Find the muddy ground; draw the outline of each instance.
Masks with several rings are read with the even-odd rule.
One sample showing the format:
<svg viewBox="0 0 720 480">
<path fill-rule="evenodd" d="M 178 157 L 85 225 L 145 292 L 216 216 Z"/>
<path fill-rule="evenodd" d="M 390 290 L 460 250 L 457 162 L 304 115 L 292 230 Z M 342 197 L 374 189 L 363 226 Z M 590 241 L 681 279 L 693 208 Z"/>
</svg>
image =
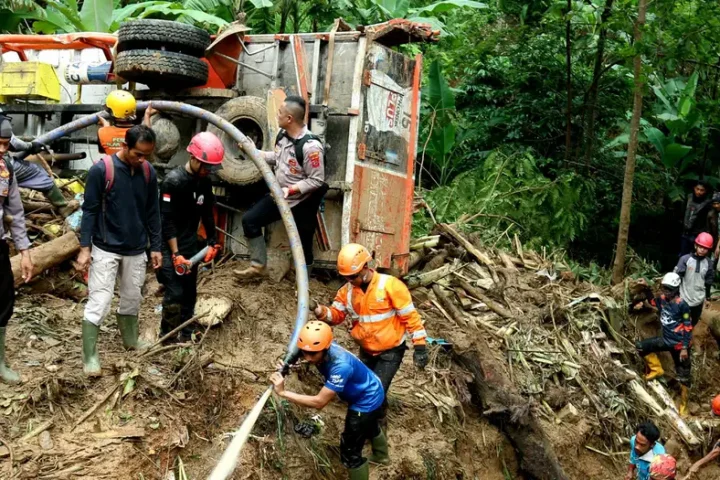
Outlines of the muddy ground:
<svg viewBox="0 0 720 480">
<path fill-rule="evenodd" d="M 149 358 L 124 351 L 112 316 L 105 321 L 99 347 L 104 374 L 98 379 L 85 379 L 82 373 L 80 332 L 83 304 L 49 295 L 20 294 L 7 339 L 8 361 L 24 378 L 19 386 L 0 385 L 0 441 L 12 446 L 12 458 L 7 448 L 0 445 L 0 479 L 23 478 L 141 479 L 206 478 L 228 443 L 228 433 L 234 431 L 265 389 L 274 364 L 282 357 L 293 326 L 296 309 L 294 283 L 290 280 L 237 285 L 229 273 L 240 264 L 234 262 L 201 274 L 199 293 L 230 298 L 234 307 L 229 317 L 191 345 L 176 346 Z M 463 479 L 502 480 L 521 478 L 513 446 L 473 405 L 468 385 L 471 377 L 435 346 L 431 349 L 432 364 L 423 372 L 415 370 L 409 351 L 390 391 L 389 436 L 393 466 L 371 468 L 372 479 Z M 347 478 L 339 459 L 339 435 L 343 427 L 344 405 L 336 401 L 320 412 L 294 407 L 272 396 L 242 453 L 234 479 Z M 627 451 L 597 453 L 587 448 L 603 428 L 594 417 L 557 422 L 549 416 L 539 416 L 569 478 L 615 480 L 624 474 Z M 696 343 L 696 377 L 703 375 L 693 392 L 694 414 L 702 415 L 720 379 L 715 358 L 717 348 L 700 326 Z M 416 299 L 432 337 L 484 335 L 482 331 L 466 331 L 443 316 L 431 303 Z M 155 295 L 158 285 L 150 274 L 141 314 L 141 332 L 146 339 L 155 341 L 159 329 L 161 297 Z M 322 386 L 319 376 L 313 371 L 303 366 L 288 379 L 287 388 L 312 394 Z M 311 296 L 324 303 L 331 300 L 340 282 L 311 280 Z M 663 436 L 685 471 L 692 460 L 672 432 Z M 295 425 L 306 422 L 316 425 L 316 433 L 308 439 L 294 432 Z M 358 350 L 343 328 L 335 328 L 338 342 L 352 351 Z M 720 478 L 720 469 L 712 465 L 698 479 Z M 579 395 L 576 391 L 561 391 L 559 395 Z"/>
</svg>

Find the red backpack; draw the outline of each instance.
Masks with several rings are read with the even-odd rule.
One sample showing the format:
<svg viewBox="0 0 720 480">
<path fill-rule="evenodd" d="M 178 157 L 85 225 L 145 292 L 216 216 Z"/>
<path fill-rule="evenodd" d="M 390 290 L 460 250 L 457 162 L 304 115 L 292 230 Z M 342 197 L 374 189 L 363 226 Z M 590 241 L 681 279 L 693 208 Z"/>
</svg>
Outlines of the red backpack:
<svg viewBox="0 0 720 480">
<path fill-rule="evenodd" d="M 106 200 L 107 194 L 112 188 L 114 184 L 114 164 L 111 155 L 103 155 L 97 163 L 101 161 L 105 164 L 105 184 L 103 193 L 102 204 L 103 213 L 106 213 Z M 143 173 L 146 185 L 148 185 L 150 180 L 150 166 L 146 160 L 142 165 Z"/>
</svg>

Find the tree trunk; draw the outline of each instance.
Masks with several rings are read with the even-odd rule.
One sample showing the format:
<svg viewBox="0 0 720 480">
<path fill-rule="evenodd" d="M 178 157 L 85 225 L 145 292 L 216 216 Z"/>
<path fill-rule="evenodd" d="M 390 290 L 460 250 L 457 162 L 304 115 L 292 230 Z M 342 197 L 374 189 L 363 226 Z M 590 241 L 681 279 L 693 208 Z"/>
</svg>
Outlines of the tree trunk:
<svg viewBox="0 0 720 480">
<path fill-rule="evenodd" d="M 639 127 L 642 110 L 643 87 L 641 54 L 639 50 L 642 38 L 647 8 L 647 0 L 639 0 L 638 15 L 634 30 L 634 46 L 638 50 L 633 62 L 635 89 L 634 93 L 633 112 L 630 127 L 630 134 L 624 179 L 617 245 L 612 277 L 612 283 L 617 284 L 623 281 L 625 265 L 625 260 L 631 215 L 632 196 L 638 139 Z"/>
<path fill-rule="evenodd" d="M 30 249 L 30 255 L 34 266 L 33 271 L 33 277 L 52 267 L 56 266 L 72 257 L 80 248 L 80 244 L 76 235 L 74 232 L 70 232 L 56 239 L 36 247 Z M 21 255 L 16 255 L 11 258 L 11 266 L 14 278 L 14 283 L 16 287 L 23 283 L 21 268 Z"/>
<path fill-rule="evenodd" d="M 566 143 L 565 160 L 568 161 L 570 157 L 572 140 L 571 134 L 572 132 L 572 83 L 571 60 L 571 19 L 570 15 L 572 10 L 572 0 L 567 0 L 567 16 L 565 37 L 566 41 L 566 82 L 567 98 L 566 121 Z"/>
<path fill-rule="evenodd" d="M 603 73 L 603 63 L 607 34 L 607 29 L 606 25 L 609 19 L 611 13 L 614 0 L 607 0 L 600 18 L 600 29 L 594 66 L 593 79 L 584 103 L 585 107 L 584 123 L 585 129 L 583 135 L 585 139 L 585 165 L 589 166 L 593 154 L 594 144 L 596 111 L 600 79 Z"/>
</svg>

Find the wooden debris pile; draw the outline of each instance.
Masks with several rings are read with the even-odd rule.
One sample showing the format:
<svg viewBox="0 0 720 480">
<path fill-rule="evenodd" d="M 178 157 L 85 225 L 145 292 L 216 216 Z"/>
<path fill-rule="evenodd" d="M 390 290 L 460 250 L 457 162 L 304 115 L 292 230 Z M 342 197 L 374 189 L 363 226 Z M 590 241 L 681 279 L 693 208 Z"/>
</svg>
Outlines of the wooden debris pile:
<svg viewBox="0 0 720 480">
<path fill-rule="evenodd" d="M 518 395 L 514 398 L 528 399 L 534 416 L 544 425 L 574 424 L 581 421 L 590 423 L 596 435 L 587 439 L 588 447 L 603 454 L 627 449 L 622 447 L 639 418 L 655 418 L 675 430 L 687 445 L 694 447 L 701 443 L 701 435 L 679 417 L 675 404 L 667 390 L 658 382 L 645 383 L 637 373 L 643 367 L 631 340 L 622 335 L 627 318 L 628 300 L 648 285 L 612 289 L 578 281 L 567 268 L 538 253 L 524 250 L 517 236 L 513 240 L 514 252 L 489 249 L 471 235 L 465 236 L 455 225 L 437 224 L 433 235 L 419 239 L 411 245 L 410 272 L 405 278 L 417 305 L 438 311 L 452 328 L 437 330 L 429 323 L 429 334 L 453 342 L 455 353 L 472 350 L 483 366 L 498 361 L 493 373 L 503 377 Z M 496 393 L 504 387 L 499 381 L 490 391 Z M 482 353 L 481 345 L 489 346 L 492 354 Z M 491 414 L 497 411 L 494 407 L 485 411 Z"/>
</svg>

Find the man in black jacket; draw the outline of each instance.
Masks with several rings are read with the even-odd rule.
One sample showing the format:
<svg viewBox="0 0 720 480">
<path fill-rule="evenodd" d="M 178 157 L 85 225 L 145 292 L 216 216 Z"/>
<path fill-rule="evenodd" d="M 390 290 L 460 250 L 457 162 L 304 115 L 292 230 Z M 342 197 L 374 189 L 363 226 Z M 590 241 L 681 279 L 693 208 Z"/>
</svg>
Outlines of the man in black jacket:
<svg viewBox="0 0 720 480">
<path fill-rule="evenodd" d="M 152 266 L 157 269 L 161 264 L 161 241 L 157 175 L 147 160 L 154 150 L 155 135 L 149 127 L 140 124 L 127 130 L 122 150 L 105 161 L 98 162 L 90 168 L 86 182 L 81 229 L 81 250 L 77 260 L 78 270 L 85 271 L 89 266 L 88 297 L 82 327 L 84 372 L 89 376 L 99 375 L 101 370 L 97 348 L 99 328 L 111 305 L 117 276 L 119 276 L 119 290 L 120 300 L 117 313 L 117 320 L 124 346 L 129 349 L 140 349 L 146 346 L 138 340 L 138 314 L 142 298 L 141 290 L 144 283 L 147 260 L 146 250 L 149 238 Z"/>
<path fill-rule="evenodd" d="M 697 235 L 703 232 L 710 232 L 710 227 L 708 224 L 708 217 L 711 207 L 711 199 L 710 190 L 708 184 L 702 180 L 698 180 L 695 184 L 693 191 L 688 197 L 683 219 L 683 231 L 681 241 L 680 256 L 694 252 L 695 244 L 695 239 Z"/>
<path fill-rule="evenodd" d="M 166 287 L 164 295 L 161 328 L 161 336 L 166 334 L 193 316 L 197 295 L 197 283 L 198 265 L 192 266 L 188 260 L 200 251 L 197 232 L 201 219 L 206 233 L 208 250 L 203 261 L 210 262 L 222 248 L 216 244 L 215 223 L 213 215 L 215 201 L 209 174 L 219 169 L 225 153 L 222 142 L 211 132 L 203 132 L 194 136 L 187 149 L 190 154 L 190 159 L 186 164 L 171 171 L 164 179 L 161 185 L 162 243 L 163 263 L 157 274 L 158 281 Z M 178 339 L 182 341 L 190 339 L 192 329 L 188 326 L 181 331 Z M 185 274 L 177 274 L 176 269 L 184 270 Z"/>
</svg>

